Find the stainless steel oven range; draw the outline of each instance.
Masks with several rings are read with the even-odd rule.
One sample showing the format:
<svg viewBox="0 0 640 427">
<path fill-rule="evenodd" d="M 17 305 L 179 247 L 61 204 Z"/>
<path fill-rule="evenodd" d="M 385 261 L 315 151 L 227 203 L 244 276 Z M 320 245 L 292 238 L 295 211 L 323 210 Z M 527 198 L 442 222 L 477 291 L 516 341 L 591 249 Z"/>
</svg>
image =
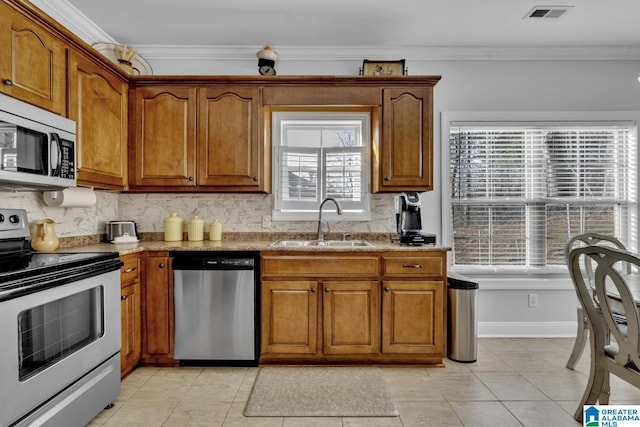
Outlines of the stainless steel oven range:
<svg viewBox="0 0 640 427">
<path fill-rule="evenodd" d="M 29 230 L 26 211 L 19 209 L 0 209 L 0 344 L 0 426 L 84 426 L 120 394 L 120 265 L 117 253 L 32 253 L 29 249 Z"/>
</svg>

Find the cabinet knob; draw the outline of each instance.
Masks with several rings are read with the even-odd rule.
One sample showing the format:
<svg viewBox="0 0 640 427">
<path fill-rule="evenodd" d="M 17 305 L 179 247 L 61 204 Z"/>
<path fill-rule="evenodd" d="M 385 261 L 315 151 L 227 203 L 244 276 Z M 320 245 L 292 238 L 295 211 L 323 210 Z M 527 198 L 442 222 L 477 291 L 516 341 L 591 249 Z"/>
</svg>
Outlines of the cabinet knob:
<svg viewBox="0 0 640 427">
<path fill-rule="evenodd" d="M 157 266 L 160 268 L 164 268 L 164 263 L 161 263 Z"/>
<path fill-rule="evenodd" d="M 391 289 L 388 287 L 384 287 L 384 291 L 386 292 L 390 292 Z"/>
<path fill-rule="evenodd" d="M 386 181 L 390 181 L 391 179 L 391 177 L 387 176 L 383 179 Z"/>
<path fill-rule="evenodd" d="M 252 179 L 253 181 L 257 181 L 258 180 L 256 176 L 253 176 Z"/>
<path fill-rule="evenodd" d="M 191 176 L 190 175 L 187 179 L 189 180 L 187 181 L 193 181 L 193 177 Z"/>
<path fill-rule="evenodd" d="M 325 290 L 325 293 L 329 293 L 330 291 L 330 289 L 329 288 L 325 288 L 324 292 Z"/>
<path fill-rule="evenodd" d="M 3 82 L 5 85 L 9 86 L 13 86 L 13 84 L 12 80 L 8 79 L 4 79 Z"/>
<path fill-rule="evenodd" d="M 121 298 L 122 301 L 127 300 L 128 296 L 127 298 L 127 295 L 122 295 Z"/>
<path fill-rule="evenodd" d="M 310 292 L 315 293 L 316 293 L 317 289 L 316 291 L 316 288 L 312 288 L 311 287 Z"/>
</svg>

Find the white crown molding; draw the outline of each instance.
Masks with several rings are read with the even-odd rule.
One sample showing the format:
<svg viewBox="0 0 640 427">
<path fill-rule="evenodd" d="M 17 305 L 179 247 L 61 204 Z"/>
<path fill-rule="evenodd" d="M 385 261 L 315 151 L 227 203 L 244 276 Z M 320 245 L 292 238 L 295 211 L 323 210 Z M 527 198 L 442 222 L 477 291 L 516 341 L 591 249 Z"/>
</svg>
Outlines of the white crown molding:
<svg viewBox="0 0 640 427">
<path fill-rule="evenodd" d="M 418 47 L 388 46 L 365 47 L 359 46 L 306 47 L 296 46 L 276 46 L 280 61 L 337 61 L 371 59 L 404 59 L 413 61 L 460 60 L 640 60 L 640 46 L 578 47 L 533 46 L 529 47 L 467 47 L 427 46 Z M 222 60 L 253 60 L 261 46 L 241 46 L 135 45 L 139 54 L 147 60 L 177 61 Z M 34 4 L 90 45 L 98 43 L 118 43 L 66 0 L 31 0 Z"/>
<path fill-rule="evenodd" d="M 493 47 L 330 47 L 311 47 L 281 46 L 276 48 L 279 55 L 279 61 L 311 61 L 379 59 L 405 59 L 409 61 L 465 60 L 640 60 L 640 47 L 533 47 L 515 48 Z M 182 60 L 241 60 L 254 59 L 260 46 L 184 46 L 137 45 L 136 48 L 140 54 L 148 60 Z"/>
<path fill-rule="evenodd" d="M 46 13 L 84 41 L 90 45 L 97 43 L 118 43 L 112 37 L 100 28 L 71 4 L 65 0 L 31 0 L 32 3 Z"/>
</svg>

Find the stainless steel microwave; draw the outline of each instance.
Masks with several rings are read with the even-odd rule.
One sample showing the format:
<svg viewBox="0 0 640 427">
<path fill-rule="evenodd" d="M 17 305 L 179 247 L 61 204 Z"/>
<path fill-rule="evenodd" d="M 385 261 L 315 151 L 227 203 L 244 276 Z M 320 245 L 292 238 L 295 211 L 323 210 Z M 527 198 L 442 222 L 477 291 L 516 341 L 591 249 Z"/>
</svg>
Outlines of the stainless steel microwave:
<svg viewBox="0 0 640 427">
<path fill-rule="evenodd" d="M 0 93 L 0 187 L 21 190 L 50 190 L 76 186 L 76 122 L 7 96 Z"/>
</svg>

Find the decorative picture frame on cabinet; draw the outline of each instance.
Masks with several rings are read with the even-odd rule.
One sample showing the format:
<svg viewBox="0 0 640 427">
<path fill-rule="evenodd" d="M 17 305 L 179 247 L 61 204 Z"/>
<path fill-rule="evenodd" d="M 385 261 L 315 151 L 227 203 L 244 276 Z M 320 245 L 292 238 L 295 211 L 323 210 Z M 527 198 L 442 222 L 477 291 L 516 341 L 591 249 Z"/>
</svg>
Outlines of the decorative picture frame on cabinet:
<svg viewBox="0 0 640 427">
<path fill-rule="evenodd" d="M 360 70 L 360 75 L 373 76 L 394 76 L 405 75 L 407 74 L 407 70 L 405 66 L 405 59 L 393 61 L 379 60 L 371 60 L 365 59 Z"/>
</svg>

